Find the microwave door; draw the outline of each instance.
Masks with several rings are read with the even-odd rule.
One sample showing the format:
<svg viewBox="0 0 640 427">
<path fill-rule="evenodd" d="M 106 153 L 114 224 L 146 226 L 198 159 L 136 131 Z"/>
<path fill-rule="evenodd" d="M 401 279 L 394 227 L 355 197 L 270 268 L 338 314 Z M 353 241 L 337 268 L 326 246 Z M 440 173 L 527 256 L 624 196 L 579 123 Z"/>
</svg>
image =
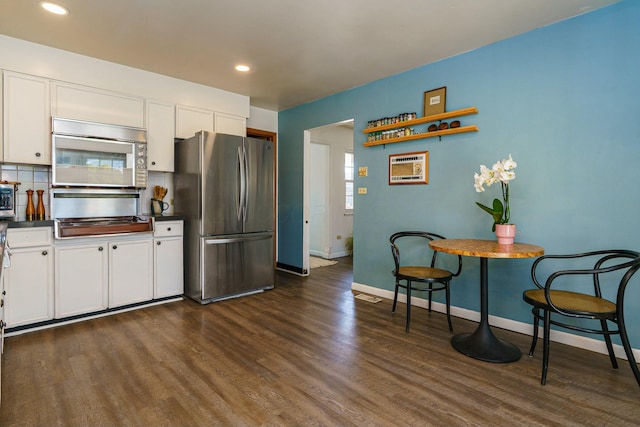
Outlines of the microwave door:
<svg viewBox="0 0 640 427">
<path fill-rule="evenodd" d="M 53 185 L 60 186 L 87 186 L 110 187 L 136 187 L 136 164 L 137 158 L 136 143 L 59 135 L 53 135 L 53 150 L 54 154 L 52 172 Z"/>
</svg>

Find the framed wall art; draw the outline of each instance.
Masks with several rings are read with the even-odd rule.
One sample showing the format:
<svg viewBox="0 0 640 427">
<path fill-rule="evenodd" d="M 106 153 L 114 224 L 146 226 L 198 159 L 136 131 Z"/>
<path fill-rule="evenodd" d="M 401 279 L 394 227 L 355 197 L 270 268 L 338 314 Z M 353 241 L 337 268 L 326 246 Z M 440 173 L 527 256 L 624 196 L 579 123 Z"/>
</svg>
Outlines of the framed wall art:
<svg viewBox="0 0 640 427">
<path fill-rule="evenodd" d="M 424 92 L 424 117 L 425 117 L 446 112 L 446 86 L 439 88 Z"/>
<path fill-rule="evenodd" d="M 404 184 L 428 184 L 428 161 L 429 151 L 415 152 L 389 155 L 389 185 Z"/>
</svg>

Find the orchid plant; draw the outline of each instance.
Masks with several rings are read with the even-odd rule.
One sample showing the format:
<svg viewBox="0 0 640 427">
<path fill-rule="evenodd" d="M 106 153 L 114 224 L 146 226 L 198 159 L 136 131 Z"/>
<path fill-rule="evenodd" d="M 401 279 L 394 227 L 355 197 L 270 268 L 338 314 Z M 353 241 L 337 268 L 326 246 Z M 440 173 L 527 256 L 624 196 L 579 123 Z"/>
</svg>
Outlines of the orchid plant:
<svg viewBox="0 0 640 427">
<path fill-rule="evenodd" d="M 487 168 L 484 164 L 480 166 L 480 174 L 474 173 L 475 189 L 478 192 L 485 192 L 484 185 L 488 187 L 495 183 L 500 183 L 501 185 L 503 202 L 498 199 L 494 199 L 492 209 L 476 201 L 478 206 L 493 217 L 494 223 L 491 231 L 496 230 L 496 224 L 508 224 L 510 220 L 509 193 L 509 182 L 516 178 L 514 170 L 518 165 L 512 158 L 510 154 L 508 159 L 504 159 L 494 164 L 491 169 Z"/>
</svg>

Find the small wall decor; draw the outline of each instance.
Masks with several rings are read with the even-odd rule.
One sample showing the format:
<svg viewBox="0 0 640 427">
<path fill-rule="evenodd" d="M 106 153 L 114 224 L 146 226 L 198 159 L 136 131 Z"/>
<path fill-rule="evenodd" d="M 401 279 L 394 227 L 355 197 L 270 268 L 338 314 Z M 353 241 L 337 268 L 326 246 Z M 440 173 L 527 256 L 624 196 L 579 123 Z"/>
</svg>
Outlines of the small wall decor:
<svg viewBox="0 0 640 427">
<path fill-rule="evenodd" d="M 428 151 L 416 152 L 389 155 L 389 185 L 402 184 L 428 184 Z"/>
<path fill-rule="evenodd" d="M 446 86 L 439 88 L 424 92 L 424 117 L 444 113 L 446 109 Z"/>
</svg>

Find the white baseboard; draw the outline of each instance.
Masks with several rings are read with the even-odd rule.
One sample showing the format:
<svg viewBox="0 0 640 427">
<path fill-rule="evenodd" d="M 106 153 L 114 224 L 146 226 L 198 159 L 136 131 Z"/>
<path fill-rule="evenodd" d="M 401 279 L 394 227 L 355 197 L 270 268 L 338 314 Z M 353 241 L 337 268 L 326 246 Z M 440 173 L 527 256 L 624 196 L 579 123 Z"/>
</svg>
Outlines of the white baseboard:
<svg viewBox="0 0 640 427">
<path fill-rule="evenodd" d="M 344 257 L 349 255 L 347 251 L 344 251 L 332 253 L 313 250 L 310 250 L 309 253 L 310 256 L 314 256 L 326 259 L 332 259 L 337 258 Z"/>
<path fill-rule="evenodd" d="M 605 342 L 595 339 L 569 333 L 564 331 L 552 330 L 550 336 L 550 340 L 556 342 L 603 354 L 608 355 Z M 531 336 L 533 335 L 533 330 L 532 323 L 526 323 L 489 315 L 489 321 L 490 325 L 503 329 Z M 392 300 L 395 292 L 353 282 L 352 287 L 353 291 L 361 292 L 387 299 Z M 480 322 L 480 313 L 472 310 L 451 306 L 451 315 L 457 317 L 477 322 Z M 428 308 L 428 300 L 426 299 L 412 296 L 412 306 L 424 308 Z M 626 354 L 622 346 L 618 344 L 613 344 L 614 350 L 617 357 L 621 359 L 627 360 Z M 432 310 L 446 314 L 446 304 L 433 301 L 432 304 Z M 640 360 L 640 349 L 633 349 L 634 356 L 636 360 Z M 406 295 L 402 293 L 398 295 L 398 301 L 406 303 Z M 539 336 L 542 337 L 542 327 L 539 327 Z"/>
</svg>

